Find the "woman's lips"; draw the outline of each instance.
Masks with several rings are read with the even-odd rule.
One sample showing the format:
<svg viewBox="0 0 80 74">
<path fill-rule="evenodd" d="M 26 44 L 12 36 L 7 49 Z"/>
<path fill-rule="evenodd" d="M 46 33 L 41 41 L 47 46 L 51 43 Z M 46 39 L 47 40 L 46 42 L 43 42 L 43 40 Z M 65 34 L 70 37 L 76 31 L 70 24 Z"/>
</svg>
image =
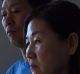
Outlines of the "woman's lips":
<svg viewBox="0 0 80 74">
<path fill-rule="evenodd" d="M 31 63 L 30 66 L 31 69 L 33 70 L 38 68 L 38 65 L 37 65 L 33 63 Z"/>
<path fill-rule="evenodd" d="M 33 60 L 28 58 L 27 60 L 30 66 L 31 70 L 34 70 L 38 68 L 38 62 L 37 64 L 36 60 Z"/>
<path fill-rule="evenodd" d="M 37 65 L 31 64 L 30 67 L 33 68 L 37 68 Z"/>
</svg>

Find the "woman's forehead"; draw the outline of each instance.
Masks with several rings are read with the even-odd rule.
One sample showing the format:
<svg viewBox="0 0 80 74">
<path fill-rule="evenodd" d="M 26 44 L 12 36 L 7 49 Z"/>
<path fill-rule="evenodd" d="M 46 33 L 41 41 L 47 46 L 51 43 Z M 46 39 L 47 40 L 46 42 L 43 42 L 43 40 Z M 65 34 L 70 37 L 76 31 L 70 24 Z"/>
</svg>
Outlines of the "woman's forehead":
<svg viewBox="0 0 80 74">
<path fill-rule="evenodd" d="M 47 22 L 46 22 L 43 20 L 38 19 L 34 19 L 28 23 L 28 26 L 26 32 L 27 30 L 27 34 L 25 34 L 29 36 L 30 35 L 38 34 L 42 35 L 49 34 L 53 34 L 54 33 L 48 26 Z"/>
<path fill-rule="evenodd" d="M 41 19 L 35 18 L 31 20 L 28 24 L 28 28 L 32 28 L 31 29 L 39 31 L 40 30 L 46 30 L 44 29 L 48 30 L 49 28 L 48 23 L 43 19 Z"/>
</svg>

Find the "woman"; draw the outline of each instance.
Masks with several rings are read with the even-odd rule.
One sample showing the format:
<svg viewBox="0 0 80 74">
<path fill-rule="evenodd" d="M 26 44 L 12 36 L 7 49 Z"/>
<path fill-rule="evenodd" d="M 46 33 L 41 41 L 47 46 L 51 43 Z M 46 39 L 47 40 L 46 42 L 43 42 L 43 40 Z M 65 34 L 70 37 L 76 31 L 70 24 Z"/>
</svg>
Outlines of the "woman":
<svg viewBox="0 0 80 74">
<path fill-rule="evenodd" d="M 26 56 L 31 68 L 32 74 L 80 74 L 79 71 L 79 55 L 80 47 L 79 49 L 80 40 L 79 42 L 80 36 L 80 32 L 79 28 L 80 22 L 80 9 L 74 4 L 67 1 L 57 1 L 52 4 L 49 4 L 45 6 L 39 8 L 33 11 L 31 15 L 29 17 L 26 22 L 26 45 L 29 47 L 26 47 Z"/>
</svg>

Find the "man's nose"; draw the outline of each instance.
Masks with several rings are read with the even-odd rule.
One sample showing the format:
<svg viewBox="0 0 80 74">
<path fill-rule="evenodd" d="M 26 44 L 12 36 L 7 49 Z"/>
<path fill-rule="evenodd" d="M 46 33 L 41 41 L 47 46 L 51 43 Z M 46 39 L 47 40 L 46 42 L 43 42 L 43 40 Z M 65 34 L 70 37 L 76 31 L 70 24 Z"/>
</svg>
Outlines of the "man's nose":
<svg viewBox="0 0 80 74">
<path fill-rule="evenodd" d="M 5 18 L 4 23 L 5 21 L 5 26 L 9 25 L 13 25 L 14 23 L 14 22 L 13 18 L 11 14 L 7 14 L 7 16 Z"/>
<path fill-rule="evenodd" d="M 34 44 L 30 44 L 26 50 L 26 55 L 27 59 L 35 59 L 36 57 L 35 48 Z"/>
</svg>

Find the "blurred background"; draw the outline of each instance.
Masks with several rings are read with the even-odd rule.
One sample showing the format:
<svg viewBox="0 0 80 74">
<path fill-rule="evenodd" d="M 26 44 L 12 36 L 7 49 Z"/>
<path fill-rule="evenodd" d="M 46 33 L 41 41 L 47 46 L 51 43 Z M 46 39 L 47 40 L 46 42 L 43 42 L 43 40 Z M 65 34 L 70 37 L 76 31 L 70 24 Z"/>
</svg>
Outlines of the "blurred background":
<svg viewBox="0 0 80 74">
<path fill-rule="evenodd" d="M 12 44 L 10 44 L 10 43 L 3 28 L 1 22 L 1 15 L 0 18 L 0 74 L 5 74 L 6 70 L 8 69 L 6 68 L 9 68 L 11 64 L 15 63 L 18 59 L 22 57 L 20 52 L 19 49 Z M 80 6 L 80 0 L 68 0 L 75 3 L 79 6 Z M 0 0 L 0 10 L 1 8 L 2 0 Z"/>
</svg>

